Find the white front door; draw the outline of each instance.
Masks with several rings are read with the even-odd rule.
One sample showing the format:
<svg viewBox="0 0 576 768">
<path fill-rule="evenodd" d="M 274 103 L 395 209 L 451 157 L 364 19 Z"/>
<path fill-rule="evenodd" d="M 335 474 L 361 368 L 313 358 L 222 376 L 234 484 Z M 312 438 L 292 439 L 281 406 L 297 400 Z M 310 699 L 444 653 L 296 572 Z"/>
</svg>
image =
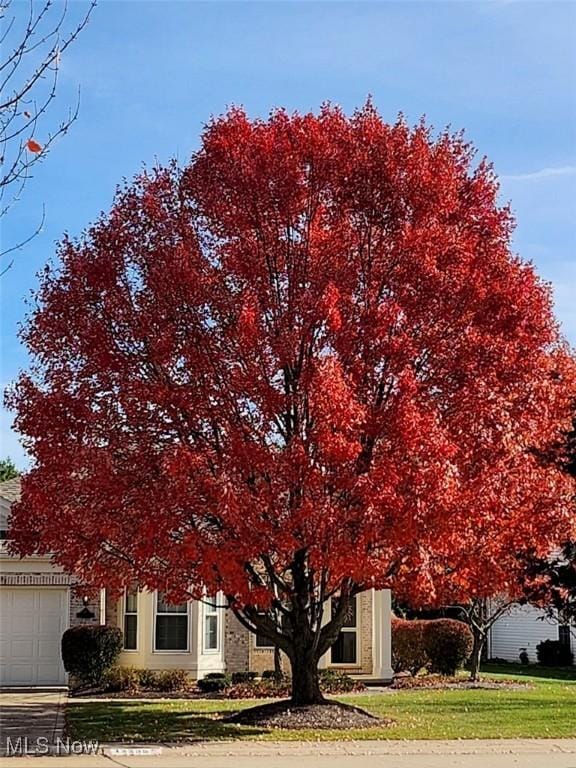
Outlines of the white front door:
<svg viewBox="0 0 576 768">
<path fill-rule="evenodd" d="M 61 658 L 61 637 L 68 625 L 68 589 L 47 587 L 0 587 L 0 686 L 42 686 L 61 685 L 66 683 L 66 675 Z"/>
</svg>

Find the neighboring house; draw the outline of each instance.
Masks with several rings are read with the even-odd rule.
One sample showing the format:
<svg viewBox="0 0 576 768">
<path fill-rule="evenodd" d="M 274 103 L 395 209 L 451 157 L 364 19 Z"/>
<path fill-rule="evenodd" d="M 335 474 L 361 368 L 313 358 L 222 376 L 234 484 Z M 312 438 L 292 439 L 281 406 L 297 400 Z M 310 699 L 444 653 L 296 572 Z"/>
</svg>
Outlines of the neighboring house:
<svg viewBox="0 0 576 768">
<path fill-rule="evenodd" d="M 537 661 L 536 649 L 539 643 L 545 640 L 559 640 L 569 646 L 576 657 L 576 626 L 563 625 L 547 616 L 544 611 L 530 604 L 512 606 L 510 610 L 496 621 L 490 631 L 488 641 L 488 657 L 505 659 L 514 662 L 518 662 L 520 652 L 525 649 L 531 663 Z"/>
<path fill-rule="evenodd" d="M 17 478 L 0 483 L 0 686 L 33 685 L 48 686 L 65 684 L 67 679 L 61 660 L 60 649 L 61 636 L 66 628 L 80 621 L 77 615 L 85 607 L 82 600 L 72 593 L 70 577 L 51 563 L 49 557 L 35 556 L 22 559 L 10 557 L 5 549 L 8 535 L 8 517 L 11 503 L 18 499 L 20 492 L 20 482 Z M 93 615 L 92 622 L 100 621 L 101 605 L 86 606 Z"/>
<path fill-rule="evenodd" d="M 274 669 L 273 649 L 264 638 L 252 635 L 237 620 L 230 611 L 217 607 L 217 601 L 192 601 L 176 606 L 166 604 L 159 592 L 129 591 L 118 601 L 110 599 L 103 590 L 98 601 L 90 603 L 74 593 L 74 580 L 53 565 L 48 556 L 36 556 L 20 559 L 9 556 L 6 549 L 10 505 L 20 497 L 20 481 L 16 479 L 0 483 L 0 657 L 0 686 L 51 685 L 66 685 L 67 677 L 61 662 L 60 645 L 62 633 L 71 625 L 88 622 L 107 623 L 119 626 L 124 632 L 124 647 L 119 664 L 158 670 L 171 668 L 186 669 L 196 679 L 210 672 Z M 321 661 L 320 666 L 342 670 L 366 680 L 391 681 L 393 674 L 391 667 L 391 605 L 389 590 L 372 590 L 358 596 L 349 620 L 337 642 Z"/>
</svg>

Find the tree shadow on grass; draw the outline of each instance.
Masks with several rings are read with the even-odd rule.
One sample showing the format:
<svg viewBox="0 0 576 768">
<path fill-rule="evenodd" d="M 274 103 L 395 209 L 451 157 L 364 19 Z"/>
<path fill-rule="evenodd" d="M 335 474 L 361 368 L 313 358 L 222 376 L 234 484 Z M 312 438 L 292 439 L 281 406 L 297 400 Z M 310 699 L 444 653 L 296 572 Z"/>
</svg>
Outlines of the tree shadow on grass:
<svg viewBox="0 0 576 768">
<path fill-rule="evenodd" d="M 89 703 L 77 703 L 67 708 L 66 719 L 66 730 L 69 737 L 76 740 L 93 739 L 103 742 L 174 742 L 183 741 L 234 740 L 262 735 L 268 733 L 268 729 L 225 723 L 222 718 L 235 714 L 239 709 L 225 709 L 206 712 L 188 709 L 184 706 L 176 706 L 168 704 L 144 705 L 140 702 L 128 703 L 105 702 L 101 704 Z"/>
<path fill-rule="evenodd" d="M 487 662 L 481 665 L 481 675 L 490 675 L 495 673 L 501 675 L 511 675 L 523 677 L 533 677 L 545 679 L 556 680 L 576 681 L 576 664 L 569 667 L 547 667 L 535 664 L 525 665 L 518 663 L 507 663 Z"/>
</svg>

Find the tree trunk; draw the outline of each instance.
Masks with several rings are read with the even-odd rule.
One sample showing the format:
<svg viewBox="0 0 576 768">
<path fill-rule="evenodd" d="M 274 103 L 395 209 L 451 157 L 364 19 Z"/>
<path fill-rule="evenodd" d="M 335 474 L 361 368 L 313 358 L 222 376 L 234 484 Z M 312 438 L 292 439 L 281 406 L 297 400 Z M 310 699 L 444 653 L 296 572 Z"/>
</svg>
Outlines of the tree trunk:
<svg viewBox="0 0 576 768">
<path fill-rule="evenodd" d="M 281 650 L 276 644 L 274 647 L 274 668 L 275 676 L 277 680 L 283 680 L 284 676 L 283 662 Z"/>
<path fill-rule="evenodd" d="M 486 633 L 474 627 L 472 628 L 473 634 L 473 646 L 470 661 L 470 681 L 477 681 L 479 678 L 481 658 L 484 645 L 486 638 Z"/>
<path fill-rule="evenodd" d="M 313 653 L 298 652 L 297 649 L 290 659 L 291 663 L 292 677 L 292 694 L 291 699 L 294 704 L 299 705 L 303 705 L 325 703 L 325 700 L 320 690 L 318 668 L 318 660 Z"/>
</svg>

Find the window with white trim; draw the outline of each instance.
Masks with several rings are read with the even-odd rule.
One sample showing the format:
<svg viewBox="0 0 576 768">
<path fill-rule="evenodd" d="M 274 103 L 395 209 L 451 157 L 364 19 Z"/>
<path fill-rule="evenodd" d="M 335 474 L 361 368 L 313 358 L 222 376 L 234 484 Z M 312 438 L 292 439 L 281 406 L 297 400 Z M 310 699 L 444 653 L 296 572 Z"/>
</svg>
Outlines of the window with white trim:
<svg viewBox="0 0 576 768">
<path fill-rule="evenodd" d="M 358 633 L 357 610 L 357 597 L 355 596 L 351 601 L 344 624 L 335 643 L 331 649 L 331 663 L 336 665 L 340 664 L 344 665 L 357 663 L 357 647 Z M 332 616 L 334 616 L 338 608 L 338 602 L 337 598 L 332 598 Z"/>
<path fill-rule="evenodd" d="M 137 650 L 138 617 L 138 591 L 135 589 L 126 589 L 124 597 L 124 615 L 123 628 L 124 650 Z"/>
<path fill-rule="evenodd" d="M 188 602 L 173 605 L 166 602 L 163 593 L 159 592 L 156 595 L 155 642 L 154 651 L 167 651 L 184 652 L 188 650 L 189 622 Z"/>
<path fill-rule="evenodd" d="M 204 616 L 204 651 L 217 651 L 219 648 L 219 616 L 217 604 L 217 597 L 206 597 L 203 604 Z"/>
<path fill-rule="evenodd" d="M 8 525 L 7 518 L 8 520 L 7 514 L 3 510 L 0 514 L 0 541 L 4 541 L 8 540 L 9 536 Z"/>
</svg>

